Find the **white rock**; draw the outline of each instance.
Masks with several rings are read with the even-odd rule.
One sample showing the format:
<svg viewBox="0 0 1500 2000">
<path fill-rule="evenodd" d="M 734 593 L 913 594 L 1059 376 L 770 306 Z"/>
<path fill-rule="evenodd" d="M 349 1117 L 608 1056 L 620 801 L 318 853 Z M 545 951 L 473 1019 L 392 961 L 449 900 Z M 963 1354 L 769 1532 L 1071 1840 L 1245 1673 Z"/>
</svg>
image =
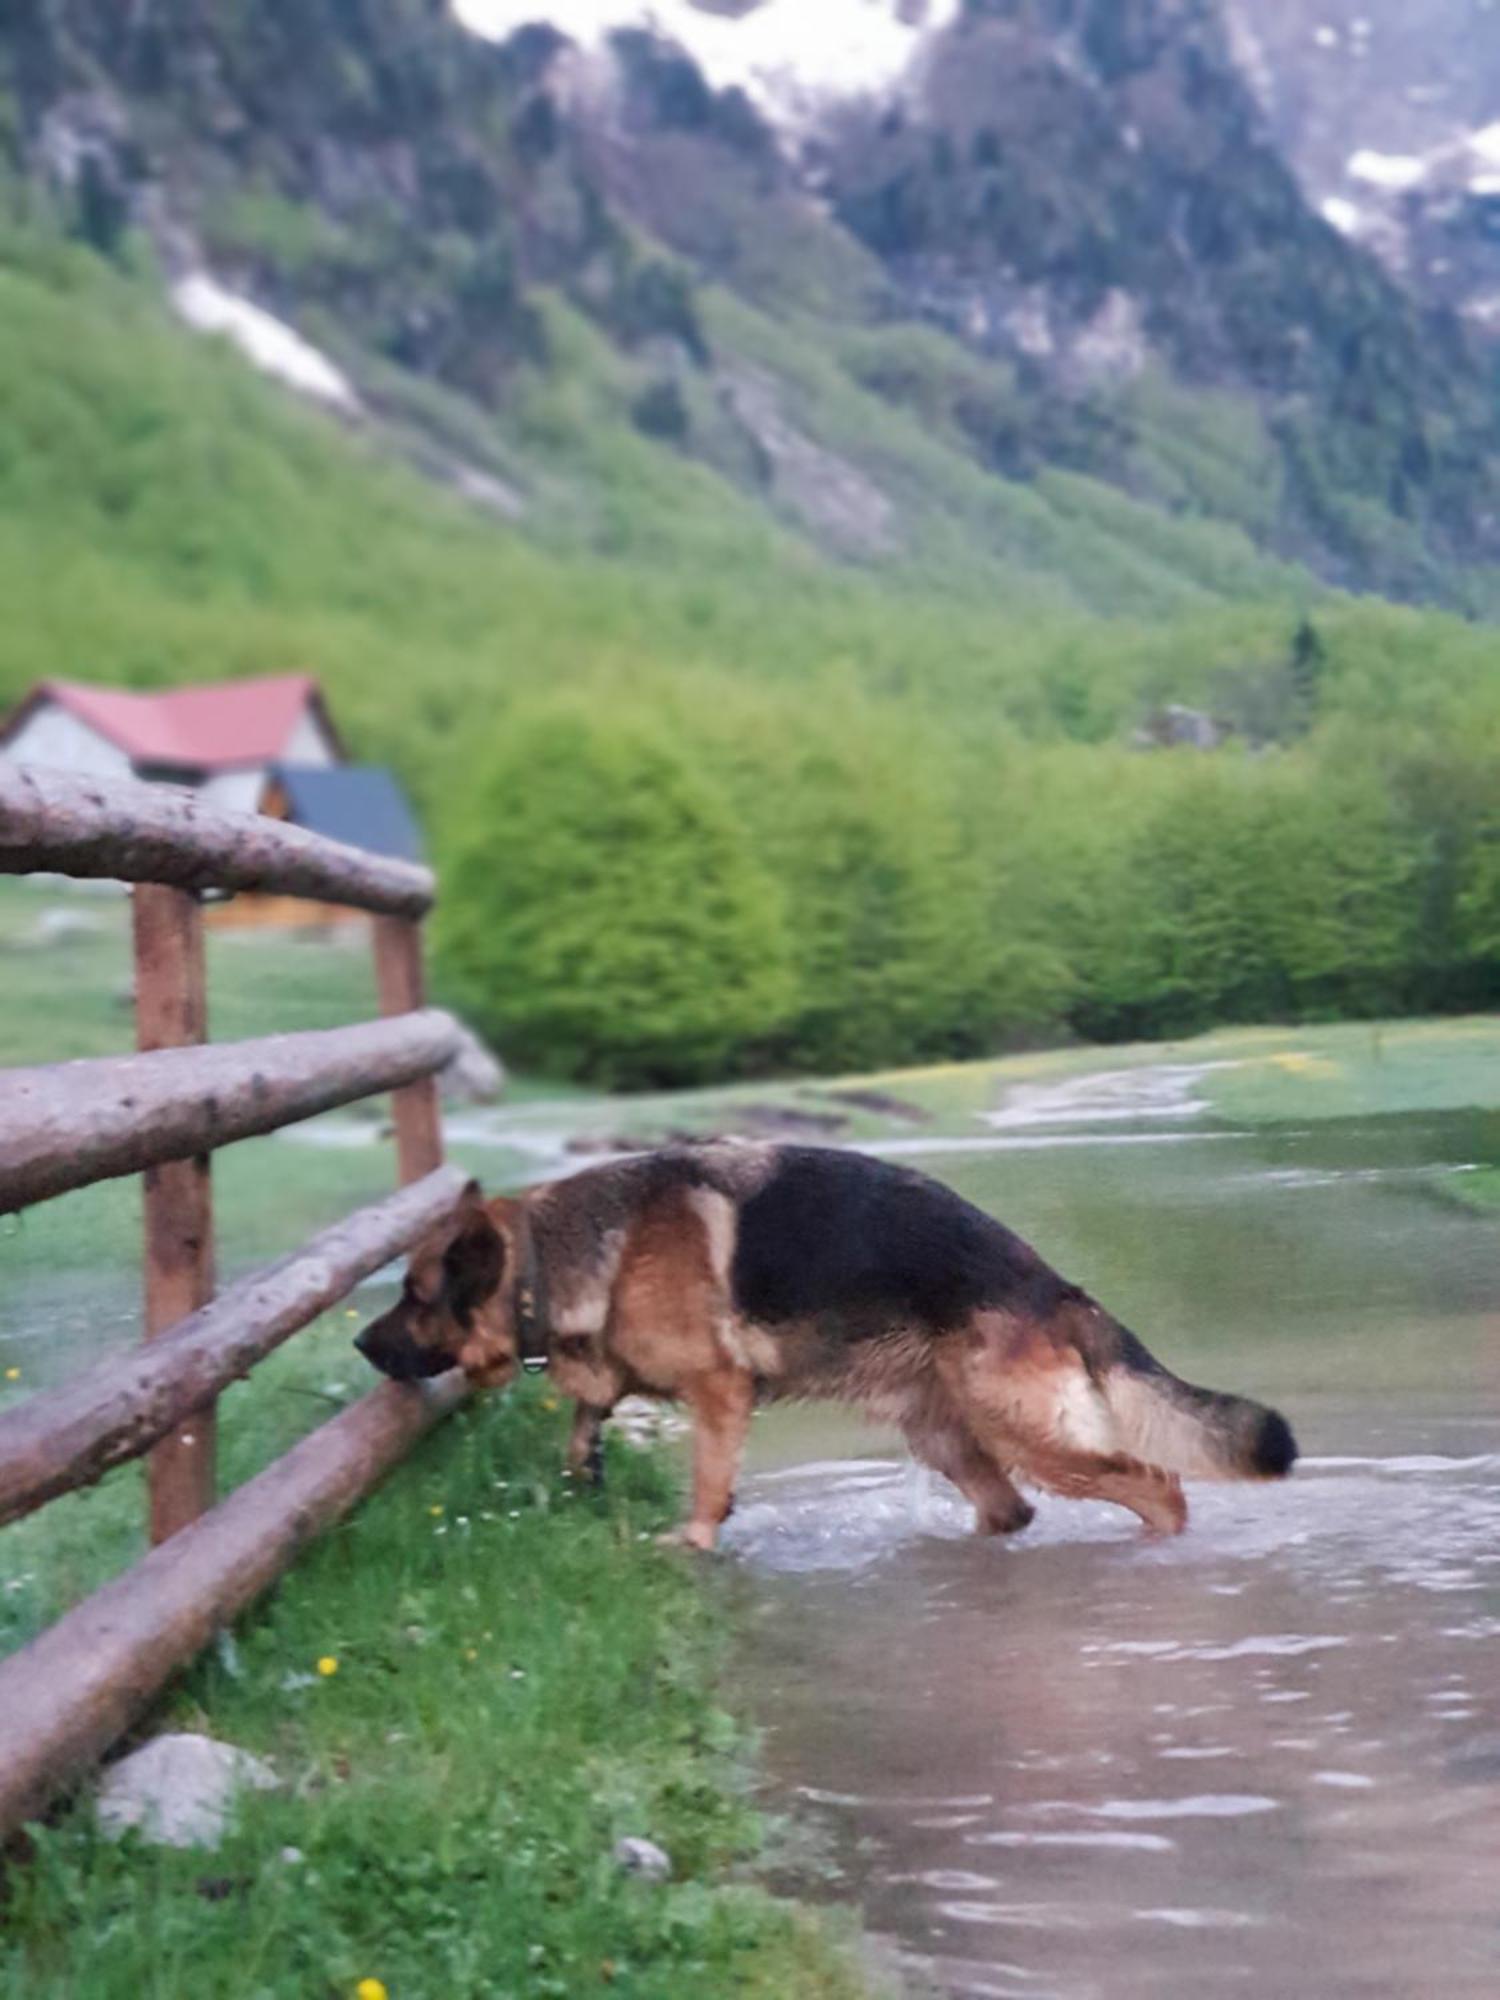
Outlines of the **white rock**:
<svg viewBox="0 0 1500 2000">
<path fill-rule="evenodd" d="M 672 1872 L 670 1857 L 658 1846 L 650 1840 L 638 1837 L 625 1837 L 617 1842 L 612 1852 L 612 1858 L 622 1871 L 652 1882 L 664 1882 L 670 1879 Z"/>
<path fill-rule="evenodd" d="M 115 1838 L 134 1828 L 150 1843 L 181 1848 L 217 1846 L 225 1833 L 237 1793 L 244 1789 L 274 1789 L 279 1781 L 269 1766 L 246 1751 L 199 1734 L 178 1733 L 159 1736 L 107 1769 L 101 1779 L 95 1808 L 101 1829 Z"/>
<path fill-rule="evenodd" d="M 34 942 L 40 945 L 48 945 L 96 933 L 101 929 L 101 919 L 90 912 L 59 907 L 50 907 L 39 914 L 31 935 Z"/>
</svg>

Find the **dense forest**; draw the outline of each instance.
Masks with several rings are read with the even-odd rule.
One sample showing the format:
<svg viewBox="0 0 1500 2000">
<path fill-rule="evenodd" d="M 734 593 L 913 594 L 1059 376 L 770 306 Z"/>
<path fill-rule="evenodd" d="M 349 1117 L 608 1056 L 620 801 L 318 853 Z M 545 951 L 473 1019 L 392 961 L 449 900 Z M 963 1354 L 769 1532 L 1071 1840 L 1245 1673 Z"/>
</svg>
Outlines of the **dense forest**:
<svg viewBox="0 0 1500 2000">
<path fill-rule="evenodd" d="M 52 672 L 137 684 L 294 667 L 319 673 L 359 755 L 395 763 L 422 804 L 445 881 L 439 977 L 517 1062 L 619 1084 L 957 1057 L 1048 1037 L 1176 1034 L 1223 1019 L 1304 1018 L 1491 1005 L 1500 995 L 1500 680 L 1494 631 L 1449 615 L 1334 595 L 1303 580 L 1153 620 L 1106 619 L 1037 599 L 924 590 L 909 579 L 813 563 L 712 486 L 630 479 L 620 555 L 545 547 L 441 493 L 362 434 L 297 406 L 232 355 L 171 325 L 152 278 L 12 219 L 0 252 L 0 697 Z M 1153 714 L 1175 701 L 1217 717 L 1224 739 L 1213 751 L 1143 747 Z"/>
</svg>

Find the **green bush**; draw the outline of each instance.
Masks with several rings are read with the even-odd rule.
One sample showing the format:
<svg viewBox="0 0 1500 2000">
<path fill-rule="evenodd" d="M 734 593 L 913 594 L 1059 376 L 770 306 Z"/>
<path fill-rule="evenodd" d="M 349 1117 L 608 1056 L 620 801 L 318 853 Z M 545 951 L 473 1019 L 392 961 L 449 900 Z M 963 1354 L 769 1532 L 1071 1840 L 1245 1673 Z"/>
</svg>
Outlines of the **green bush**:
<svg viewBox="0 0 1500 2000">
<path fill-rule="evenodd" d="M 663 735 L 621 711 L 567 702 L 515 709 L 451 831 L 439 944 L 441 967 L 477 1023 L 518 1061 L 604 1083 L 682 1083 L 720 1074 L 744 1049 L 769 1036 L 785 1016 L 793 991 L 786 929 L 777 892 L 714 791 Z"/>
</svg>

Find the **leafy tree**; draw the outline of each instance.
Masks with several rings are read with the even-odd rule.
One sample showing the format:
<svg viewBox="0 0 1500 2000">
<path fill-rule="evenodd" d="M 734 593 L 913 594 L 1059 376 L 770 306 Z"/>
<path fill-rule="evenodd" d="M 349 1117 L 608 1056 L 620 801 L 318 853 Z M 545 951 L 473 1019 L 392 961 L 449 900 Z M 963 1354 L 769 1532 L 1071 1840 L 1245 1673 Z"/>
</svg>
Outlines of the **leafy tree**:
<svg viewBox="0 0 1500 2000">
<path fill-rule="evenodd" d="M 792 994 L 787 938 L 778 896 L 722 802 L 661 734 L 610 705 L 564 702 L 521 707 L 507 717 L 501 737 L 451 830 L 439 936 L 440 965 L 481 1029 L 520 1061 L 546 1071 L 616 1085 L 669 1085 L 714 1076 L 779 1026 Z"/>
</svg>

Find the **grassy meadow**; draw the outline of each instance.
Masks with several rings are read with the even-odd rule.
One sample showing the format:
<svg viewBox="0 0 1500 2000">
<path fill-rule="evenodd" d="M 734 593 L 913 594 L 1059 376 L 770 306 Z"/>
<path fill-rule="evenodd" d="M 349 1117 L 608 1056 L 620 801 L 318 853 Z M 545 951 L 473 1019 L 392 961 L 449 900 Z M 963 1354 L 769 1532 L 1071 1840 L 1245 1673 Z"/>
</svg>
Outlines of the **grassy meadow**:
<svg viewBox="0 0 1500 2000">
<path fill-rule="evenodd" d="M 247 1795 L 225 1844 L 213 1855 L 110 1844 L 83 1803 L 37 1827 L 0 1873 L 0 1989 L 35 2000 L 335 2000 L 376 1979 L 393 2000 L 577 2000 L 594 1993 L 663 2000 L 694 1992 L 759 2000 L 849 2000 L 876 1990 L 850 1933 L 770 1896 L 757 1880 L 777 1834 L 752 1801 L 750 1744 L 715 1699 L 716 1666 L 729 1628 L 720 1584 L 653 1546 L 676 1506 L 672 1482 L 650 1456 L 612 1445 L 608 1499 L 580 1494 L 558 1470 L 566 1420 L 546 1391 L 533 1388 L 461 1413 L 295 1569 L 272 1598 L 187 1674 L 153 1718 L 153 1726 L 209 1730 L 270 1760 L 281 1790 Z M 622 1836 L 650 1837 L 672 1856 L 673 1880 L 657 1886 L 624 1876 L 609 1857 Z M 275 1362 L 238 1396 L 267 1421 L 280 1387 Z M 117 1485 L 92 1499 L 94 1553 L 105 1523 L 135 1497 Z M 27 1559 L 53 1569 L 57 1550 L 45 1539 Z M 327 1340 L 305 1342 L 328 1365 Z"/>
</svg>

